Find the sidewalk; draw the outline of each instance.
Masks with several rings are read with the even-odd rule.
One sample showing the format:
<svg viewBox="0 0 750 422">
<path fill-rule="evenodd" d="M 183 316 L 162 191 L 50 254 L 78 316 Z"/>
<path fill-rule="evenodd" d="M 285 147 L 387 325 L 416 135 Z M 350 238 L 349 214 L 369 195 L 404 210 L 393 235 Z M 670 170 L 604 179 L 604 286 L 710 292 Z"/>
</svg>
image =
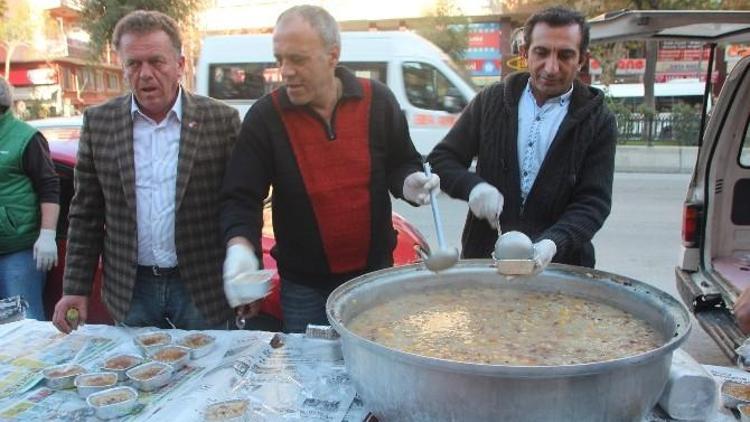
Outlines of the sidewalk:
<svg viewBox="0 0 750 422">
<path fill-rule="evenodd" d="M 661 146 L 636 146 L 618 145 L 615 160 L 615 172 L 622 172 L 668 173 L 692 173 L 697 157 L 697 147 Z"/>
</svg>

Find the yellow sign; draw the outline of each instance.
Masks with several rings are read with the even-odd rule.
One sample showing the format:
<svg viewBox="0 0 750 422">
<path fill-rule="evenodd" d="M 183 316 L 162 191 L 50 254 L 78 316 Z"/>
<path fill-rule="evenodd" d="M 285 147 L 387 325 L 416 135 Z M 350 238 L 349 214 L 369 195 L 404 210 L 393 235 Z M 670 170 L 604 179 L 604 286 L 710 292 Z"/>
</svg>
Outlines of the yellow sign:
<svg viewBox="0 0 750 422">
<path fill-rule="evenodd" d="M 522 56 L 516 56 L 512 57 L 506 61 L 506 66 L 514 70 L 522 70 L 526 69 L 527 65 L 525 58 Z"/>
</svg>

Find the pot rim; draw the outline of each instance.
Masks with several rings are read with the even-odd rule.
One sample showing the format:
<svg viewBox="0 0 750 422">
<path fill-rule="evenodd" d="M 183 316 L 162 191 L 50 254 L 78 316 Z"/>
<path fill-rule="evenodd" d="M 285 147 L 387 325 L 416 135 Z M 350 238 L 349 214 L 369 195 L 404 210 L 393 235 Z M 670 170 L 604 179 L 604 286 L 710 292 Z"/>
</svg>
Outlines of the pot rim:
<svg viewBox="0 0 750 422">
<path fill-rule="evenodd" d="M 341 285 L 329 295 L 326 305 L 326 312 L 329 322 L 340 335 L 344 346 L 348 343 L 357 343 L 357 347 L 364 347 L 379 354 L 411 364 L 443 371 L 499 377 L 526 378 L 554 378 L 596 374 L 627 366 L 644 365 L 655 360 L 663 358 L 665 354 L 672 352 L 686 340 L 691 328 L 689 313 L 684 305 L 671 295 L 651 285 L 623 276 L 594 269 L 561 264 L 550 264 L 544 272 L 567 277 L 584 277 L 619 286 L 623 288 L 642 291 L 663 303 L 668 312 L 675 317 L 674 335 L 660 347 L 642 353 L 611 360 L 570 365 L 529 366 L 473 363 L 423 356 L 391 348 L 367 339 L 354 333 L 343 324 L 337 312 L 337 304 L 342 297 L 386 275 L 405 275 L 409 273 L 418 273 L 423 274 L 430 272 L 420 263 L 374 271 L 355 278 Z M 487 259 L 462 260 L 446 273 L 471 269 L 482 269 L 486 271 L 495 271 L 494 261 Z"/>
</svg>

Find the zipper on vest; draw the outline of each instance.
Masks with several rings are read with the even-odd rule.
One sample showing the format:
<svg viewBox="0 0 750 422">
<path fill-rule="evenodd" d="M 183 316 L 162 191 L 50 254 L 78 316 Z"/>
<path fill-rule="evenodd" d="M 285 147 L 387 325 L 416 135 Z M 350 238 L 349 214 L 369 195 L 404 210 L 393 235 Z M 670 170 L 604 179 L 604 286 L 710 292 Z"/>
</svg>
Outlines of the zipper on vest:
<svg viewBox="0 0 750 422">
<path fill-rule="evenodd" d="M 338 108 L 338 103 L 337 103 L 332 113 L 331 117 L 330 122 L 325 120 L 321 115 L 314 111 L 311 107 L 307 106 L 306 108 L 306 112 L 313 116 L 317 120 L 322 124 L 325 130 L 328 141 L 332 141 L 336 140 L 337 136 L 334 128 L 335 124 L 336 113 Z"/>
<path fill-rule="evenodd" d="M 338 107 L 342 99 L 339 99 L 334 106 L 331 115 L 330 122 L 326 121 L 325 123 L 327 136 L 329 141 L 333 141 L 336 140 L 335 124 Z"/>
<path fill-rule="evenodd" d="M 329 141 L 333 141 L 336 140 L 336 134 L 332 124 L 330 124 L 327 122 L 324 123 L 325 126 L 327 137 Z"/>
</svg>

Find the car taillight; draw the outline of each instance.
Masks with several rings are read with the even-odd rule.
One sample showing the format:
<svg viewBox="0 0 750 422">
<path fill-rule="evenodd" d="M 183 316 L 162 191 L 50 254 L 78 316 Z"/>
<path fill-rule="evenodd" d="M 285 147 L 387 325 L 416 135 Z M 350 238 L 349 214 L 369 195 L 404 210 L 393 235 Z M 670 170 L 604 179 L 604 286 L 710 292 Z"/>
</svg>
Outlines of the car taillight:
<svg viewBox="0 0 750 422">
<path fill-rule="evenodd" d="M 700 235 L 699 230 L 701 214 L 701 207 L 696 204 L 686 204 L 683 211 L 682 234 L 682 239 L 684 247 L 697 247 Z"/>
</svg>

